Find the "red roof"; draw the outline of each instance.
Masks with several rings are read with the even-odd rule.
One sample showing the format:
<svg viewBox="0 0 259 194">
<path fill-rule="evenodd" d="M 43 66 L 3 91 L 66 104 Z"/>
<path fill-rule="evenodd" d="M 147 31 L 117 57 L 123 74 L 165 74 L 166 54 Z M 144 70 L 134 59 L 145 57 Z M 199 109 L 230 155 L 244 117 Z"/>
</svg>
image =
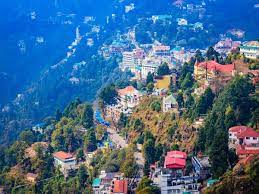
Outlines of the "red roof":
<svg viewBox="0 0 259 194">
<path fill-rule="evenodd" d="M 127 194 L 128 192 L 128 181 L 126 180 L 114 180 L 114 186 L 112 194 L 113 193 L 122 193 Z"/>
<path fill-rule="evenodd" d="M 137 90 L 132 86 L 127 86 L 126 88 L 118 90 L 119 95 L 123 95 L 132 94 L 136 92 Z"/>
<path fill-rule="evenodd" d="M 185 159 L 187 158 L 187 154 L 185 152 L 177 151 L 169 151 L 168 153 L 167 151 L 167 156 L 170 157 L 178 158 Z"/>
<path fill-rule="evenodd" d="M 199 63 L 198 63 L 195 65 L 201 68 L 207 68 L 209 70 L 213 70 L 218 71 L 224 73 L 232 73 L 232 72 L 234 69 L 234 64 L 230 64 L 222 65 L 218 63 L 215 61 L 207 61 Z"/>
<path fill-rule="evenodd" d="M 259 137 L 259 133 L 254 130 L 251 128 L 247 127 L 247 129 L 243 131 L 238 134 L 237 135 L 238 138 L 253 137 Z"/>
<path fill-rule="evenodd" d="M 181 158 L 176 158 L 167 156 L 165 157 L 164 168 L 178 169 L 182 169 L 185 168 L 186 164 L 186 160 Z"/>
<path fill-rule="evenodd" d="M 72 154 L 61 151 L 53 153 L 53 155 L 56 159 L 57 158 L 61 160 L 65 160 L 68 159 L 73 158 L 73 155 Z"/>
<path fill-rule="evenodd" d="M 250 127 L 244 126 L 236 126 L 229 128 L 229 132 L 239 133 L 244 131 L 248 129 Z"/>
<path fill-rule="evenodd" d="M 236 149 L 236 154 L 239 155 L 248 155 L 259 154 L 259 148 L 258 150 L 255 146 L 254 149 L 249 148 L 244 146 L 238 145 Z"/>
</svg>

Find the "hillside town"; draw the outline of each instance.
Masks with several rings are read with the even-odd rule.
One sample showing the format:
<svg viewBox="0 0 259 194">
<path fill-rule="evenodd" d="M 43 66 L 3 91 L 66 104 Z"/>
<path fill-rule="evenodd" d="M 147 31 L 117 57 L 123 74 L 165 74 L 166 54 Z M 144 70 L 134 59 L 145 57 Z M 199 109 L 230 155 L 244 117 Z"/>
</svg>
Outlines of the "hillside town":
<svg viewBox="0 0 259 194">
<path fill-rule="evenodd" d="M 47 117 L 40 122 L 21 132 L 17 140 L 4 151 L 0 150 L 0 194 L 11 193 L 82 193 L 105 194 L 126 194 L 130 193 L 145 194 L 177 194 L 228 193 L 232 189 L 233 193 L 258 193 L 259 129 L 258 111 L 259 77 L 259 40 L 243 40 L 244 31 L 232 29 L 213 44 L 196 48 L 176 42 L 170 44 L 153 37 L 151 43 L 142 43 L 139 39 L 136 25 L 123 31 L 116 31 L 110 40 L 100 45 L 91 65 L 98 62 L 96 55 L 101 58 L 104 64 L 112 60 L 116 61 L 117 67 L 112 79 L 102 80 L 102 86 L 92 103 L 85 102 L 78 98 L 68 104 L 64 110 L 57 110 L 54 116 Z M 183 16 L 176 17 L 169 14 L 153 15 L 144 19 L 154 24 L 165 23 L 172 20 L 176 23 L 178 32 L 188 29 L 193 32 L 204 32 L 208 26 L 200 21 L 206 13 L 206 4 L 204 0 L 196 4 L 186 4 L 180 0 L 176 0 L 173 5 L 187 14 L 193 14 L 201 19 L 196 21 Z M 81 36 L 80 27 L 76 27 L 76 37 L 70 46 L 65 59 L 68 60 L 74 57 L 77 45 L 83 40 L 89 48 L 95 46 L 95 40 L 90 35 L 97 35 L 104 28 L 95 24 L 91 29 L 91 33 Z M 78 73 L 80 68 L 89 65 L 84 61 L 73 63 L 68 82 L 74 87 L 80 86 L 82 72 Z M 131 3 L 123 7 L 124 14 L 129 14 L 136 9 L 135 4 Z M 106 17 L 106 25 L 116 21 L 116 13 Z M 95 21 L 94 17 L 86 16 L 83 22 L 87 24 Z M 51 67 L 53 70 L 66 63 L 60 63 Z M 95 70 L 103 74 L 103 69 Z M 121 75 L 118 80 L 115 74 Z M 88 80 L 87 84 L 93 82 Z"/>
</svg>

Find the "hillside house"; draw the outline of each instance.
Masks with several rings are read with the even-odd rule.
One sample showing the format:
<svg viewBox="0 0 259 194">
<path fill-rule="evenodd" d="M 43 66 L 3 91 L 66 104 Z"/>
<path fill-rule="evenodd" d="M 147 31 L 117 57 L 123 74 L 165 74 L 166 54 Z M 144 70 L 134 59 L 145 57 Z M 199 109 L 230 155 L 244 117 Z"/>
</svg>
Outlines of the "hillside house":
<svg viewBox="0 0 259 194">
<path fill-rule="evenodd" d="M 65 177 L 68 176 L 69 172 L 75 170 L 77 168 L 76 165 L 76 159 L 72 154 L 61 151 L 53 153 L 54 161 L 54 165 L 56 168 L 60 168 L 60 170 L 64 175 Z"/>
<path fill-rule="evenodd" d="M 110 188 L 111 194 L 127 194 L 128 192 L 128 181 L 123 179 L 124 180 L 116 180 L 116 179 L 112 181 L 111 186 L 111 190 Z"/>
<path fill-rule="evenodd" d="M 234 126 L 236 127 L 231 127 L 229 130 L 229 147 L 231 148 L 235 148 L 236 150 L 236 154 L 241 158 L 247 157 L 247 156 L 255 154 L 259 154 L 259 133 L 255 131 L 251 128 L 246 126 Z"/>
<path fill-rule="evenodd" d="M 240 53 L 246 55 L 244 56 L 250 59 L 257 59 L 259 56 L 259 41 L 250 41 L 248 42 L 244 42 L 240 47 Z"/>
<path fill-rule="evenodd" d="M 194 79 L 198 82 L 200 86 L 205 88 L 209 86 L 211 87 L 211 89 L 215 92 L 219 91 L 219 89 L 227 84 L 232 78 L 235 72 L 235 68 L 234 64 L 230 64 L 222 65 L 218 63 L 215 61 L 206 61 L 200 63 L 196 62 L 194 68 Z"/>
<path fill-rule="evenodd" d="M 163 97 L 162 108 L 162 109 L 164 113 L 167 112 L 171 111 L 177 113 L 178 111 L 178 107 L 179 109 L 178 104 L 176 99 L 172 94 L 166 97 Z"/>
</svg>

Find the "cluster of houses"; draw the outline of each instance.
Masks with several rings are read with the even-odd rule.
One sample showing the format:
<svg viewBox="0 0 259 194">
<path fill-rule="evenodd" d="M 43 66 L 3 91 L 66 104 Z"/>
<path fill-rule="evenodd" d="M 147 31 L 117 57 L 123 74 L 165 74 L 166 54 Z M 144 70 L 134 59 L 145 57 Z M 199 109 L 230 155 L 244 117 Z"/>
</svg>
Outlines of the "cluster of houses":
<svg viewBox="0 0 259 194">
<path fill-rule="evenodd" d="M 208 179 L 210 176 L 210 170 L 211 166 L 209 160 L 207 156 L 192 157 L 191 162 L 193 171 L 187 175 L 186 169 L 187 167 L 187 153 L 180 151 L 169 151 L 165 157 L 164 164 L 162 168 L 157 167 L 155 164 L 150 166 L 151 170 L 150 177 L 157 186 L 160 187 L 162 194 L 181 193 L 191 193 L 196 194 L 200 193 L 201 185 L 200 181 Z"/>
<path fill-rule="evenodd" d="M 237 155 L 240 159 L 248 157 L 250 155 L 259 154 L 259 132 L 257 132 L 253 129 L 249 127 L 245 126 L 234 126 L 229 129 L 229 148 L 233 148 L 237 151 L 236 152 Z"/>
<path fill-rule="evenodd" d="M 129 70 L 130 71 L 135 75 L 134 79 L 139 80 L 145 80 L 147 77 L 148 73 L 156 73 L 159 66 L 164 63 L 167 63 L 170 69 L 174 68 L 178 68 L 181 64 L 188 60 L 195 54 L 194 50 L 187 51 L 180 47 L 176 47 L 172 49 L 171 48 L 170 46 L 158 44 L 154 44 L 147 47 L 139 48 L 131 50 L 133 51 L 128 51 L 122 52 L 122 62 L 120 65 L 120 69 L 123 71 Z"/>
<path fill-rule="evenodd" d="M 102 170 L 98 178 L 95 178 L 92 185 L 93 191 L 94 194 L 127 194 L 129 185 L 128 180 L 123 178 L 122 174 L 118 173 L 108 173 Z"/>
</svg>

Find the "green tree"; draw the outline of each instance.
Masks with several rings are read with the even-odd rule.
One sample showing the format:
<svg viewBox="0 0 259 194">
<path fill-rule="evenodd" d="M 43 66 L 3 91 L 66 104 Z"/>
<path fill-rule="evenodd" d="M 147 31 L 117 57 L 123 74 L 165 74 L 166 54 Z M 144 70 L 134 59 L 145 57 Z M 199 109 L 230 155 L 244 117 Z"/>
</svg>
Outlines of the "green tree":
<svg viewBox="0 0 259 194">
<path fill-rule="evenodd" d="M 219 62 L 219 58 L 220 54 L 216 51 L 215 50 L 212 46 L 210 46 L 207 51 L 206 54 L 206 58 L 209 60 L 214 60 L 218 62 Z"/>
<path fill-rule="evenodd" d="M 89 175 L 88 175 L 86 167 L 84 165 L 80 165 L 79 170 L 78 168 L 78 172 L 77 174 L 79 183 L 81 188 L 84 188 L 86 185 Z"/>
<path fill-rule="evenodd" d="M 232 107 L 230 106 L 229 105 L 226 109 L 225 114 L 225 118 L 224 123 L 227 129 L 229 129 L 229 128 L 234 126 L 236 123 L 235 113 Z"/>
<path fill-rule="evenodd" d="M 164 63 L 158 67 L 157 74 L 158 76 L 162 76 L 170 74 L 170 70 L 168 64 L 166 63 Z"/>
<path fill-rule="evenodd" d="M 153 164 L 155 161 L 155 157 L 154 157 L 156 152 L 155 145 L 154 141 L 150 139 L 149 139 L 144 143 L 143 148 L 143 154 L 145 159 L 148 163 L 149 164 Z"/>
<path fill-rule="evenodd" d="M 145 176 L 141 179 L 141 180 L 137 187 L 136 192 L 138 194 L 159 194 L 160 192 L 159 188 L 155 186 L 153 186 L 153 182 Z"/>
<path fill-rule="evenodd" d="M 225 173 L 228 168 L 228 137 L 226 133 L 227 132 L 219 131 L 216 135 L 212 143 L 211 149 L 209 155 L 209 156 L 211 163 L 211 169 L 213 176 L 213 177 L 218 178 Z"/>
<path fill-rule="evenodd" d="M 85 138 L 84 143 L 85 147 L 88 152 L 92 152 L 96 150 L 97 148 L 97 142 L 94 129 L 92 128 L 90 128 L 87 132 L 87 134 Z"/>
<path fill-rule="evenodd" d="M 20 141 L 24 141 L 25 142 L 29 145 L 30 145 L 35 141 L 35 137 L 32 131 L 28 130 L 24 130 L 26 131 L 21 132 L 19 136 Z"/>
<path fill-rule="evenodd" d="M 117 102 L 118 92 L 117 94 L 116 88 L 114 84 L 110 84 L 112 85 L 109 85 L 102 89 L 99 95 L 99 98 L 101 102 L 105 105 L 109 105 L 116 104 Z"/>
<path fill-rule="evenodd" d="M 150 83 L 154 83 L 154 77 L 153 73 L 149 72 L 148 73 L 146 80 L 146 84 L 148 85 Z"/>
<path fill-rule="evenodd" d="M 192 88 L 194 81 L 192 76 L 190 72 L 188 72 L 181 84 L 181 89 L 184 90 Z"/>
<path fill-rule="evenodd" d="M 84 152 L 82 148 L 80 148 L 77 153 L 76 157 L 77 161 L 85 161 L 85 157 Z"/>
<path fill-rule="evenodd" d="M 154 83 L 150 82 L 151 83 L 147 84 L 147 91 L 150 93 L 152 93 L 154 89 Z"/>
<path fill-rule="evenodd" d="M 178 92 L 176 99 L 179 107 L 182 108 L 184 105 L 184 101 L 183 94 L 180 90 L 180 92 Z"/>
</svg>

